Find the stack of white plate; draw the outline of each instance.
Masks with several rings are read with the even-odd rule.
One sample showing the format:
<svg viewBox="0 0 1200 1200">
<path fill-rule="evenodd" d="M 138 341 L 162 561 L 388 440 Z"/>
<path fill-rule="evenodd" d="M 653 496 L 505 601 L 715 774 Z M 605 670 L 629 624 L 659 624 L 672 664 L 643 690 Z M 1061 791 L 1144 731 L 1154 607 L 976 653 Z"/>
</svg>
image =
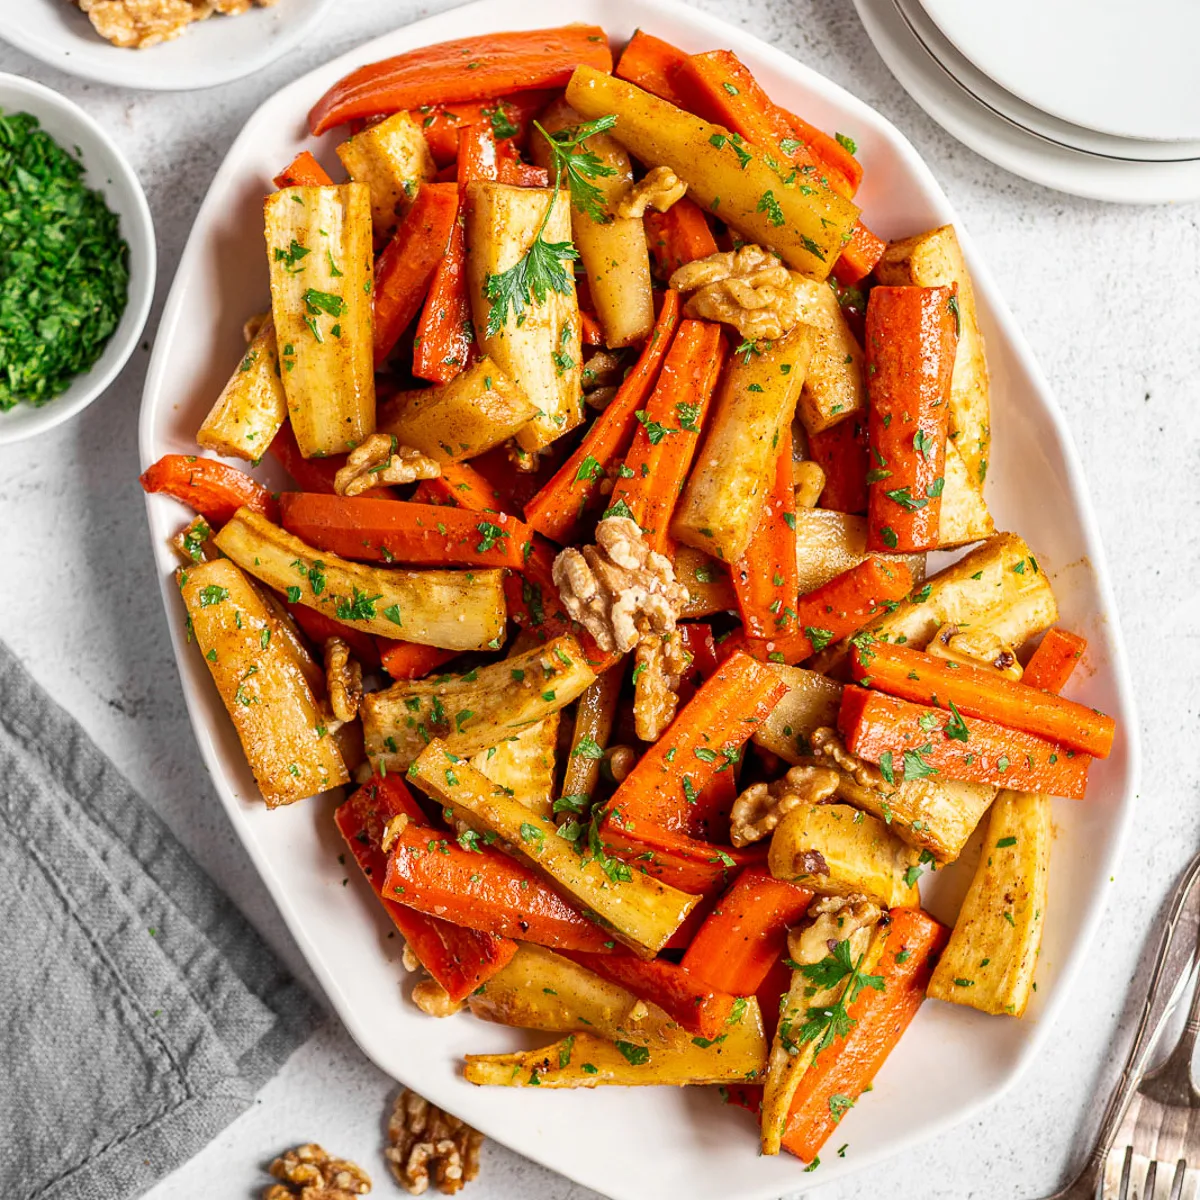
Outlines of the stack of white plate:
<svg viewBox="0 0 1200 1200">
<path fill-rule="evenodd" d="M 981 155 L 1016 174 L 1055 189 L 1087 197 L 1126 203 L 1156 203 L 1200 199 L 1200 88 L 1194 64 L 1200 40 L 1200 2 L 1186 0 L 1070 0 L 855 0 L 860 18 L 885 63 L 918 104 L 947 131 Z"/>
</svg>

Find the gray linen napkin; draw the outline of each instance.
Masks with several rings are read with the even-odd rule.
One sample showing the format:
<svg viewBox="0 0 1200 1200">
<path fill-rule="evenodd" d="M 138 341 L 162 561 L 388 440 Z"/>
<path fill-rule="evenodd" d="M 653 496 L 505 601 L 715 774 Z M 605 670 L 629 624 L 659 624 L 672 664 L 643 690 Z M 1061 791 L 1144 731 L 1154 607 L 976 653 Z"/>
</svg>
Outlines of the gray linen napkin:
<svg viewBox="0 0 1200 1200">
<path fill-rule="evenodd" d="M 123 1200 L 140 1194 L 199 1150 L 252 1103 L 255 1093 L 321 1020 L 321 1011 L 74 720 L 48 697 L 0 642 L 0 1195 L 6 1200 Z"/>
</svg>

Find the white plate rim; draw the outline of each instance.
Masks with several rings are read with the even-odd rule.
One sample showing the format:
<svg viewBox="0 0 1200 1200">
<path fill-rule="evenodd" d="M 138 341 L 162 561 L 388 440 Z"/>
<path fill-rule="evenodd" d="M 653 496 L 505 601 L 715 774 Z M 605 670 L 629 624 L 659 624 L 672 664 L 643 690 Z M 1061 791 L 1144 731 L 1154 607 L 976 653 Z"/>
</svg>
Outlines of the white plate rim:
<svg viewBox="0 0 1200 1200">
<path fill-rule="evenodd" d="M 1132 818 L 1141 757 L 1132 687 L 1113 592 L 1089 494 L 1065 418 L 990 274 L 937 182 L 908 140 L 887 120 L 851 94 L 783 52 L 675 0 L 630 0 L 631 6 L 672 16 L 724 44 L 753 44 L 753 57 L 784 73 L 854 121 L 888 140 L 926 191 L 937 197 L 946 220 L 954 220 L 980 296 L 986 296 L 994 317 L 1019 364 L 1032 377 L 1066 465 L 1067 484 L 1078 508 L 1080 533 L 1086 542 L 1111 639 L 1110 673 L 1127 737 L 1126 765 L 1117 822 L 1100 867 L 1105 875 L 1112 874 L 1121 855 Z M 291 932 L 349 1032 L 364 1052 L 384 1069 L 403 1079 L 403 1072 L 382 1061 L 372 1031 L 360 1021 L 343 980 L 325 964 L 310 934 L 291 906 L 283 880 L 243 825 L 240 800 L 232 793 L 204 719 L 213 708 L 213 699 L 187 687 L 183 689 L 197 740 L 224 806 Z M 306 111 L 328 80 L 383 53 L 396 53 L 401 34 L 413 44 L 458 35 L 443 28 L 453 20 L 472 30 L 493 27 L 484 22 L 495 14 L 510 14 L 514 0 L 481 0 L 408 25 L 357 47 L 281 89 L 250 120 L 217 173 L 195 220 L 198 228 L 218 208 L 223 186 L 234 180 L 233 154 L 267 111 L 297 95 Z M 1015 1085 L 1032 1062 L 1066 1000 L 1103 914 L 1107 894 L 1095 892 L 1056 978 L 1056 985 L 1018 1060 L 1001 1085 L 890 1145 L 862 1150 L 852 1162 L 834 1162 L 815 1184 L 858 1170 L 967 1120 Z M 156 408 L 167 382 L 168 346 L 185 318 L 187 299 L 181 283 L 204 248 L 193 234 L 186 246 L 163 314 L 146 381 L 139 431 L 139 450 L 143 468 L 162 452 L 154 443 Z M 622 1200 L 643 1200 L 642 1188 L 600 1178 L 584 1164 L 556 1160 L 526 1141 L 519 1151 L 582 1184 Z M 173 561 L 156 536 L 167 499 L 148 495 L 146 502 L 155 555 L 167 569 Z M 160 579 L 177 657 L 186 649 L 171 613 L 176 594 L 169 568 Z M 738 1191 L 739 1200 L 773 1200 L 782 1188 L 777 1177 Z M 440 1081 L 405 1080 L 442 1104 Z M 512 1145 L 510 1130 L 479 1122 L 482 1133 Z M 587 19 L 569 5 L 561 5 L 558 20 Z M 787 1186 L 800 1189 L 807 1181 L 797 1171 Z"/>
</svg>

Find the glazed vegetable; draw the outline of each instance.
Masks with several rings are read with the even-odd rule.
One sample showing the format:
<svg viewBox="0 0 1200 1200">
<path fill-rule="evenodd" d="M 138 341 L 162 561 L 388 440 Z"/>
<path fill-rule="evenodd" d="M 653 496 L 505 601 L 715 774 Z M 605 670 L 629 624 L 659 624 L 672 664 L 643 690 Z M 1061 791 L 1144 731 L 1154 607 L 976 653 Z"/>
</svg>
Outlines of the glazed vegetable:
<svg viewBox="0 0 1200 1200">
<path fill-rule="evenodd" d="M 685 195 L 664 213 L 647 210 L 644 221 L 649 248 L 659 275 L 667 280 L 681 266 L 717 253 L 718 248 L 703 211 Z"/>
<path fill-rule="evenodd" d="M 273 318 L 291 426 L 304 457 L 339 453 L 352 448 L 374 431 L 374 378 L 371 361 L 373 268 L 369 198 L 365 185 L 352 183 L 336 187 L 288 188 L 268 196 L 264 203 Z"/>
<path fill-rule="evenodd" d="M 820 500 L 821 507 L 845 513 L 860 514 L 867 512 L 868 502 L 867 484 L 868 470 L 867 423 L 853 417 L 821 432 L 808 436 L 810 456 L 823 470 L 826 481 Z"/>
<path fill-rule="evenodd" d="M 647 167 L 666 165 L 688 183 L 692 197 L 749 240 L 776 249 L 789 266 L 816 279 L 825 279 L 858 215 L 855 206 L 818 183 L 786 183 L 763 159 L 761 149 L 736 147 L 729 139 L 728 131 L 685 112 L 629 84 L 587 66 L 578 66 L 567 87 L 566 99 L 588 120 L 615 113 L 617 120 L 612 134 Z M 737 151 L 752 155 L 743 167 Z"/>
<path fill-rule="evenodd" d="M 393 680 L 422 678 L 456 656 L 456 652 L 416 643 L 400 641 L 387 641 L 380 653 L 381 666 Z"/>
<path fill-rule="evenodd" d="M 689 597 L 681 615 L 690 619 L 733 610 L 737 604 L 728 568 L 713 558 L 685 545 L 676 546 L 674 566 L 676 578 L 687 587 Z"/>
<path fill-rule="evenodd" d="M 326 186 L 333 186 L 334 181 L 310 152 L 306 150 L 299 153 L 286 168 L 273 178 L 276 188 Z"/>
<path fill-rule="evenodd" d="M 434 270 L 414 338 L 413 375 L 434 383 L 447 383 L 472 362 L 477 353 L 466 274 L 465 217 L 460 206 L 443 255 Z"/>
<path fill-rule="evenodd" d="M 1055 626 L 1047 632 L 1025 668 L 1022 681 L 1027 687 L 1038 688 L 1055 693 L 1061 692 L 1084 654 L 1087 644 L 1086 639 Z"/>
<path fill-rule="evenodd" d="M 593 797 L 596 793 L 605 749 L 608 745 L 617 710 L 624 673 L 620 666 L 614 666 L 599 675 L 580 697 L 576 712 L 573 734 L 563 779 L 562 797 Z"/>
<path fill-rule="evenodd" d="M 275 498 L 262 485 L 245 473 L 214 460 L 190 455 L 165 455 L 149 467 L 140 477 L 141 487 L 148 493 L 165 493 L 179 500 L 203 516 L 214 527 L 224 526 L 242 506 L 272 518 L 279 512 Z"/>
<path fill-rule="evenodd" d="M 800 396 L 797 414 L 811 436 L 852 418 L 865 419 L 867 395 L 863 352 L 849 328 L 833 288 L 819 288 L 812 291 L 822 321 L 812 328 L 812 351 Z"/>
<path fill-rule="evenodd" d="M 30 113 L 0 113 L 0 256 L 0 412 L 24 400 L 38 406 L 54 398 L 95 364 L 120 322 L 128 300 L 129 247 L 121 236 L 118 216 L 109 209 L 102 193 L 85 186 L 83 163 L 56 142 Z"/>
<path fill-rule="evenodd" d="M 747 550 L 763 509 L 765 498 L 774 485 L 782 435 L 790 425 L 810 360 L 814 336 L 807 326 L 797 326 L 792 332 L 765 347 L 761 354 L 733 355 L 720 382 L 698 454 L 698 468 L 690 476 L 670 527 L 673 537 L 727 563 L 735 563 Z"/>
<path fill-rule="evenodd" d="M 808 738 L 818 727 L 834 725 L 840 704 L 842 685 L 823 675 L 797 667 L 771 662 L 770 669 L 788 686 L 787 690 L 753 736 L 755 742 L 790 762 L 797 763 L 812 751 Z"/>
<path fill-rule="evenodd" d="M 687 59 L 686 53 L 669 43 L 639 28 L 635 32 L 622 53 L 614 71 L 615 75 L 679 107 L 683 107 L 683 100 L 675 88 L 674 74 Z"/>
<path fill-rule="evenodd" d="M 337 147 L 337 153 L 352 180 L 368 185 L 370 195 L 372 219 L 375 237 L 382 241 L 391 237 L 399 221 L 411 206 L 420 187 L 436 175 L 436 167 L 420 128 L 408 113 L 401 111 L 347 139 Z"/>
<path fill-rule="evenodd" d="M 377 568 L 354 563 L 318 551 L 245 507 L 227 523 L 216 537 L 217 548 L 248 572 L 295 600 L 352 624 L 356 628 L 385 637 L 400 633 L 414 640 L 449 649 L 483 649 L 498 638 L 503 630 L 505 611 L 501 574 L 498 570 L 454 571 L 406 571 Z"/>
<path fill-rule="evenodd" d="M 795 515 L 795 536 L 800 595 L 812 592 L 871 557 L 866 548 L 867 523 L 864 517 L 823 508 L 812 509 L 798 508 Z M 916 586 L 924 578 L 925 560 L 923 553 L 897 557 L 910 572 Z M 892 562 L 892 555 L 873 555 L 884 562 Z"/>
<path fill-rule="evenodd" d="M 220 559 L 179 570 L 177 577 L 189 620 L 189 627 L 233 723 L 262 796 L 269 807 L 288 804 L 348 782 L 348 775 L 333 738 L 329 736 L 316 699 L 278 630 L 277 621 L 249 581 L 232 562 Z"/>
<path fill-rule="evenodd" d="M 560 713 L 556 711 L 540 721 L 477 753 L 469 760 L 474 767 L 494 783 L 504 788 L 524 806 L 548 819 L 552 816 L 555 791 L 555 772 Z"/>
<path fill-rule="evenodd" d="M 197 432 L 196 439 L 199 445 L 218 454 L 243 458 L 255 462 L 261 459 L 287 417 L 287 403 L 282 380 L 273 323 L 269 316 L 262 324 L 247 348 L 244 356 Z"/>
<path fill-rule="evenodd" d="M 871 405 L 868 422 L 871 465 L 869 476 L 868 545 L 869 549 L 909 552 L 936 548 L 945 479 L 944 463 L 949 411 L 948 402 L 956 343 L 957 299 L 952 288 L 931 289 L 878 287 L 872 290 L 867 312 L 867 370 Z"/>
<path fill-rule="evenodd" d="M 887 243 L 868 229 L 859 221 L 855 226 L 850 239 L 843 248 L 842 252 L 834 266 L 832 274 L 837 281 L 844 286 L 852 286 L 867 277 L 876 266 L 887 249 Z"/>
<path fill-rule="evenodd" d="M 946 549 L 983 540 L 995 532 L 994 522 L 984 500 L 982 485 L 971 478 L 961 455 L 952 441 L 947 441 L 945 446 L 944 481 L 939 517 L 937 538 L 939 548 Z"/>
<path fill-rule="evenodd" d="M 422 104 L 410 113 L 420 126 L 438 167 L 443 168 L 454 165 L 457 156 L 461 131 L 468 126 L 483 123 L 489 125 L 498 144 L 507 142 L 510 148 L 525 142 L 530 121 L 552 98 L 553 92 L 544 90 L 531 90 L 491 99 L 441 104 Z"/>
</svg>

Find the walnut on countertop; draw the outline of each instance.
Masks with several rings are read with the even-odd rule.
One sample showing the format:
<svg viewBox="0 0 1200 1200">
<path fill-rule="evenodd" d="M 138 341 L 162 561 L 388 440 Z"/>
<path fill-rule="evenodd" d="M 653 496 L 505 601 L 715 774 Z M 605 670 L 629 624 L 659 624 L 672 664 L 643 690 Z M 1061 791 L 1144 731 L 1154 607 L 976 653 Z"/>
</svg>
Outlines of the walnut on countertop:
<svg viewBox="0 0 1200 1200">
<path fill-rule="evenodd" d="M 333 1157 L 317 1144 L 305 1144 L 287 1152 L 270 1163 L 269 1172 L 282 1182 L 271 1185 L 263 1191 L 262 1200 L 350 1200 L 371 1191 L 371 1180 L 365 1171 L 355 1163 Z"/>
<path fill-rule="evenodd" d="M 627 653 L 645 636 L 670 634 L 688 598 L 687 589 L 675 579 L 673 568 L 668 558 L 651 550 L 636 522 L 624 517 L 607 517 L 596 525 L 596 545 L 564 549 L 553 562 L 553 581 L 569 614 L 584 625 L 602 649 Z"/>
<path fill-rule="evenodd" d="M 412 447 L 399 445 L 395 436 L 382 433 L 373 433 L 348 454 L 345 465 L 336 472 L 333 489 L 340 495 L 351 497 L 385 485 L 402 485 L 421 480 L 436 478 L 442 474 L 440 464 Z"/>
<path fill-rule="evenodd" d="M 403 1088 L 397 1097 L 388 1124 L 389 1145 L 384 1152 L 396 1181 L 412 1195 L 421 1195 L 428 1189 L 431 1179 L 443 1194 L 455 1194 L 468 1182 L 478 1177 L 482 1135 L 457 1118 L 443 1111 L 409 1089 Z"/>
<path fill-rule="evenodd" d="M 686 316 L 727 323 L 735 328 L 744 339 L 753 342 L 778 339 L 801 323 L 822 329 L 830 326 L 830 316 L 820 305 L 816 289 L 825 286 L 791 271 L 773 254 L 752 242 L 734 251 L 719 252 L 679 267 L 670 277 L 670 287 L 688 296 L 684 309 Z"/>
<path fill-rule="evenodd" d="M 743 847 L 764 838 L 774 830 L 787 813 L 804 804 L 823 803 L 835 794 L 839 780 L 837 772 L 827 767 L 794 766 L 780 779 L 768 784 L 764 782 L 752 784 L 739 795 L 732 807 L 730 836 L 734 847 Z"/>
<path fill-rule="evenodd" d="M 687 186 L 668 166 L 658 166 L 649 171 L 641 180 L 631 184 L 616 203 L 615 214 L 619 219 L 640 219 L 644 217 L 647 207 L 652 207 L 661 213 L 665 212 L 686 194 Z"/>
<path fill-rule="evenodd" d="M 144 49 L 178 37 L 194 22 L 207 19 L 211 14 L 239 15 L 251 7 L 251 0 L 76 0 L 78 6 L 88 17 L 97 33 L 117 47 Z M 277 0 L 254 0 L 261 6 L 271 6 Z"/>
<path fill-rule="evenodd" d="M 689 661 L 679 629 L 666 635 L 645 637 L 638 643 L 635 654 L 634 683 L 634 705 L 635 731 L 638 738 L 648 742 L 655 741 L 673 720 L 678 706 L 678 688 Z"/>
</svg>

